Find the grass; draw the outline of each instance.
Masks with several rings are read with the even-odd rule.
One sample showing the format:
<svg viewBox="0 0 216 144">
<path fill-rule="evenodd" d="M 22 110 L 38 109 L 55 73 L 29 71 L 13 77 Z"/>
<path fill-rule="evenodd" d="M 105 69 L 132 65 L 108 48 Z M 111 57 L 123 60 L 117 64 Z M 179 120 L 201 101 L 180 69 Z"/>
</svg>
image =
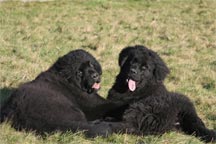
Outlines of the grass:
<svg viewBox="0 0 216 144">
<path fill-rule="evenodd" d="M 42 71 L 46 70 L 58 57 L 63 55 L 70 51 L 81 47 L 88 51 L 96 57 L 103 67 L 102 88 L 99 93 L 106 98 L 107 92 L 111 86 L 119 69 L 117 63 L 118 55 L 122 48 L 129 45 L 142 44 L 152 49 L 160 54 L 171 70 L 171 73 L 165 81 L 167 88 L 172 91 L 177 91 L 189 96 L 195 104 L 198 113 L 208 127 L 216 129 L 216 34 L 216 1 L 210 0 L 122 0 L 118 1 L 112 0 L 63 0 L 39 3 L 36 2 L 26 3 L 12 1 L 0 3 L 0 96 L 2 105 L 10 94 L 12 89 L 16 88 L 20 84 L 33 79 Z M 128 144 L 132 143 L 143 144 L 201 144 L 202 142 L 192 136 L 188 136 L 178 132 L 173 132 L 167 133 L 160 137 L 150 136 L 139 137 L 125 134 L 124 135 L 114 134 L 107 138 L 98 137 L 93 139 L 87 139 L 80 133 L 73 134 L 69 132 L 64 134 L 56 133 L 47 136 L 43 138 L 32 133 L 14 131 L 7 122 L 0 125 L 0 143 L 3 144 L 50 144 L 72 143 L 97 144 Z"/>
</svg>

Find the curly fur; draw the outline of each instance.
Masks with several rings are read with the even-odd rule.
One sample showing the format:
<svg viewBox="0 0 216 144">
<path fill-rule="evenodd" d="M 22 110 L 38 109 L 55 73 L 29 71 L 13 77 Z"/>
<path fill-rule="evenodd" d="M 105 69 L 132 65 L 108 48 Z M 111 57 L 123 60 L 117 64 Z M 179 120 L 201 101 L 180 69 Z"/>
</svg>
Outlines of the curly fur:
<svg viewBox="0 0 216 144">
<path fill-rule="evenodd" d="M 29 130 L 34 130 L 38 133 L 42 134 L 45 132 L 52 132 L 57 130 L 64 131 L 70 130 L 74 132 L 78 130 L 85 131 L 86 135 L 92 137 L 99 135 L 106 136 L 111 133 L 116 128 L 120 129 L 124 127 L 117 123 L 111 123 L 95 120 L 102 117 L 104 113 L 110 109 L 114 108 L 120 104 L 111 103 L 98 95 L 96 90 L 91 86 L 95 83 L 99 83 L 102 72 L 100 65 L 94 57 L 84 50 L 76 50 L 70 52 L 57 60 L 47 71 L 43 72 L 36 77 L 35 80 L 25 83 L 20 86 L 14 91 L 9 100 L 2 109 L 1 114 L 1 121 L 8 120 L 12 121 L 12 125 L 18 130 L 22 129 Z"/>
<path fill-rule="evenodd" d="M 163 82 L 169 72 L 168 68 L 161 58 L 153 51 L 143 46 L 135 46 L 123 49 L 119 56 L 120 73 L 117 75 L 116 80 L 113 86 L 109 92 L 108 99 L 113 100 L 111 101 L 121 100 L 123 101 L 129 97 L 133 98 L 131 102 L 119 108 L 114 111 L 109 112 L 109 116 L 115 117 L 118 121 L 122 121 L 130 124 L 139 131 L 137 133 L 146 135 L 149 134 L 162 134 L 168 131 L 176 129 L 178 127 L 187 134 L 194 135 L 201 138 L 205 142 L 216 141 L 216 135 L 215 131 L 207 129 L 202 121 L 198 116 L 195 109 L 193 104 L 186 96 L 177 93 L 169 92 L 164 85 Z M 128 80 L 136 81 L 135 91 L 131 91 L 129 88 Z"/>
</svg>

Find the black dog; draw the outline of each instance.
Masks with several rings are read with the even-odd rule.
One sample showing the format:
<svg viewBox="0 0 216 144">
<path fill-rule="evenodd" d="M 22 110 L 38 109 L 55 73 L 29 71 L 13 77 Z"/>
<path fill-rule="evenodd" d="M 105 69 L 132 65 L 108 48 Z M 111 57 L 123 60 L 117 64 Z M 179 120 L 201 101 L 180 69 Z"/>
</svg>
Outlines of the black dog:
<svg viewBox="0 0 216 144">
<path fill-rule="evenodd" d="M 143 46 L 137 46 L 133 47 L 128 47 L 122 50 L 119 57 L 119 61 L 120 71 L 112 88 L 109 92 L 108 99 L 113 101 L 118 100 L 124 100 L 129 97 L 133 97 L 133 101 L 126 105 L 116 110 L 109 113 L 108 115 L 110 115 L 121 121 L 132 124 L 141 134 L 164 134 L 162 133 L 175 129 L 177 126 L 174 124 L 179 123 L 182 131 L 183 131 L 187 134 L 193 134 L 206 142 L 215 141 L 216 139 L 216 133 L 212 130 L 207 129 L 202 121 L 198 116 L 192 103 L 187 97 L 181 94 L 169 92 L 164 85 L 163 81 L 169 72 L 169 70 L 166 65 L 160 57 L 154 52 L 147 48 Z"/>
<path fill-rule="evenodd" d="M 113 104 L 99 96 L 96 92 L 100 87 L 100 77 L 102 73 L 101 66 L 92 55 L 82 50 L 75 50 L 58 59 L 47 71 L 43 72 L 37 76 L 35 80 L 26 83 L 20 86 L 11 96 L 9 100 L 2 109 L 1 114 L 1 121 L 7 119 L 12 121 L 12 125 L 17 129 L 35 130 L 37 133 L 52 132 L 57 130 L 64 131 L 70 130 L 74 132 L 78 130 L 82 130 L 86 131 L 87 136 L 93 137 L 98 135 L 105 136 L 113 132 L 115 128 L 119 130 L 125 127 L 117 123 L 113 123 L 115 124 L 99 121 L 96 122 L 92 121 L 102 117 L 104 113 L 112 108 L 116 107 L 120 104 Z"/>
</svg>

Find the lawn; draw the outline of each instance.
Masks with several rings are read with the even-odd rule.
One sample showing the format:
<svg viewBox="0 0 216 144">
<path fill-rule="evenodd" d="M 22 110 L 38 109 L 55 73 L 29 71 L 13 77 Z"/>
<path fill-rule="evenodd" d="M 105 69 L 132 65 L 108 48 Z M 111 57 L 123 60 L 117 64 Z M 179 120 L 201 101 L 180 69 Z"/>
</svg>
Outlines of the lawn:
<svg viewBox="0 0 216 144">
<path fill-rule="evenodd" d="M 74 49 L 82 48 L 94 55 L 101 64 L 103 69 L 102 82 L 102 87 L 99 92 L 101 96 L 106 97 L 108 91 L 112 85 L 119 70 L 117 62 L 119 52 L 126 46 L 140 44 L 144 45 L 155 51 L 164 59 L 171 71 L 165 82 L 167 88 L 171 91 L 181 92 L 189 97 L 194 103 L 199 115 L 208 127 L 216 129 L 216 7 L 216 0 L 105 0 L 57 0 L 46 2 L 37 2 L 25 3 L 16 1 L 0 2 L 0 95 L 1 105 L 3 105 L 9 96 L 12 90 L 20 84 L 33 79 L 42 71 L 44 71 L 59 57 Z M 145 136 L 141 137 L 125 134 L 114 134 L 107 138 L 98 137 L 93 139 L 87 139 L 80 133 L 56 133 L 42 137 L 34 134 L 34 132 L 28 133 L 24 131 L 19 132 L 10 127 L 10 123 L 0 124 L 0 144 L 76 144 L 80 143 L 87 144 L 172 144 L 202 144 L 202 142 L 193 136 L 188 136 L 180 132 L 170 132 L 160 136 Z"/>
</svg>

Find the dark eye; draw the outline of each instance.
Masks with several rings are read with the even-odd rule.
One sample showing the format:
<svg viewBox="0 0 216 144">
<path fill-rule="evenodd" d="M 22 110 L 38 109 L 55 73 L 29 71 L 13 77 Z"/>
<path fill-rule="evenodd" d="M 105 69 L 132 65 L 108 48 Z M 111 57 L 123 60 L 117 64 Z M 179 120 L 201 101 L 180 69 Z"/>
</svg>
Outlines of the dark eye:
<svg viewBox="0 0 216 144">
<path fill-rule="evenodd" d="M 142 66 L 142 68 L 141 66 L 142 70 L 146 70 L 147 68 L 147 66 Z"/>
<path fill-rule="evenodd" d="M 79 71 L 77 72 L 78 76 L 82 76 L 83 72 L 81 71 Z"/>
</svg>

